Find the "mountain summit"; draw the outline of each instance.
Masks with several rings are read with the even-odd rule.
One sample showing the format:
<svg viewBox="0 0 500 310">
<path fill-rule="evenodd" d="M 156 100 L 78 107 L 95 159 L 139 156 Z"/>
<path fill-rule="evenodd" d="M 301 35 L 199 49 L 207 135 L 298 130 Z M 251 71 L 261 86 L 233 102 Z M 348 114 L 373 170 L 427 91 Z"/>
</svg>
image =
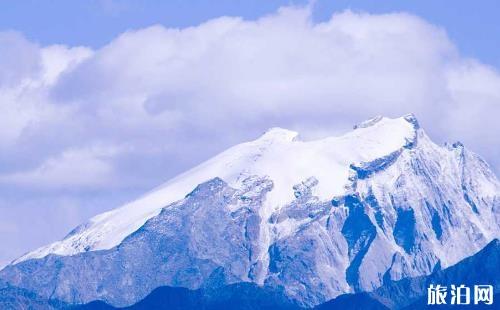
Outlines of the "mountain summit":
<svg viewBox="0 0 500 310">
<path fill-rule="evenodd" d="M 24 255 L 0 272 L 0 278 L 14 286 L 35 292 L 40 296 L 75 303 L 102 300 L 117 307 L 133 304 L 159 286 L 175 286 L 195 289 L 244 282 L 282 290 L 286 296 L 300 306 L 312 307 L 344 293 L 371 291 L 388 281 L 429 274 L 474 254 L 499 235 L 500 227 L 500 183 L 483 160 L 460 144 L 438 146 L 430 140 L 412 114 L 396 119 L 377 117 L 355 126 L 353 131 L 341 136 L 303 142 L 295 132 L 279 128 L 270 129 L 258 139 L 237 145 L 175 178 L 133 202 L 95 217 L 78 227 L 62 240 Z"/>
<path fill-rule="evenodd" d="M 281 128 L 271 128 L 256 140 L 237 145 L 179 176 L 140 198 L 120 208 L 99 215 L 74 230 L 63 240 L 34 251 L 18 259 L 15 263 L 32 258 L 40 258 L 52 253 L 62 255 L 72 255 L 90 250 L 108 249 L 119 244 L 124 238 L 139 228 L 150 218 L 158 215 L 162 208 L 169 204 L 182 199 L 198 185 L 218 176 L 234 188 L 240 188 L 249 176 L 269 177 L 273 184 L 273 189 L 266 198 L 267 206 L 277 209 L 295 200 L 293 187 L 312 176 L 319 181 L 313 193 L 321 200 L 328 200 L 335 196 L 344 194 L 346 186 L 350 184 L 351 165 L 367 163 L 398 151 L 416 138 L 415 126 L 403 118 L 395 119 L 379 118 L 377 122 L 372 122 L 371 126 L 361 127 L 341 137 L 333 137 L 315 141 L 304 142 L 297 139 L 299 133 Z"/>
</svg>

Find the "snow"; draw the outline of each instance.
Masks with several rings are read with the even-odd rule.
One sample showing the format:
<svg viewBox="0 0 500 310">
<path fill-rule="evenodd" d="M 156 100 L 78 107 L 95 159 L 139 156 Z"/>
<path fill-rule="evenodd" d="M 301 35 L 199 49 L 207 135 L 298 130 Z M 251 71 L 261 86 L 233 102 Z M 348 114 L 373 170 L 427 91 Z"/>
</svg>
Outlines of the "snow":
<svg viewBox="0 0 500 310">
<path fill-rule="evenodd" d="M 280 128 L 272 128 L 256 140 L 237 145 L 194 168 L 178 176 L 140 198 L 114 210 L 98 215 L 76 229 L 64 239 L 29 253 L 16 260 L 13 264 L 29 259 L 43 257 L 49 254 L 72 255 L 85 251 L 109 249 L 117 245 L 126 237 L 138 229 L 149 219 L 157 215 L 164 207 L 183 198 L 199 184 L 218 176 L 235 188 L 239 188 L 246 177 L 254 175 L 267 176 L 273 181 L 274 186 L 260 211 L 263 222 L 269 218 L 272 213 L 295 199 L 293 186 L 313 177 L 318 180 L 318 184 L 312 188 L 314 195 L 323 200 L 327 200 L 345 193 L 350 171 L 350 164 L 367 162 L 386 156 L 400 149 L 415 137 L 415 125 L 409 116 L 394 119 L 378 117 L 356 126 L 354 130 L 342 136 L 310 141 L 301 141 L 296 132 Z M 269 240 L 269 232 L 264 229 L 261 233 L 262 246 L 266 247 Z"/>
</svg>

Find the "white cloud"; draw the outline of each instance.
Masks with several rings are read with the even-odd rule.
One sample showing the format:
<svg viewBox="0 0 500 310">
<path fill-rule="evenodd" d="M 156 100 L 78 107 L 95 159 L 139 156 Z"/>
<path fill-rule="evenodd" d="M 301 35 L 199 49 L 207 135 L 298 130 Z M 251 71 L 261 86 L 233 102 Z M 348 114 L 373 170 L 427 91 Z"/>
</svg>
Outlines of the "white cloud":
<svg viewBox="0 0 500 310">
<path fill-rule="evenodd" d="M 19 34 L 14 32 L 0 32 L 0 122 L 2 129 L 0 133 L 0 150 L 9 152 L 16 148 L 16 144 L 22 139 L 23 132 L 37 126 L 37 130 L 44 130 L 53 124 L 61 125 L 61 121 L 69 116 L 67 107 L 54 105 L 47 96 L 51 88 L 62 73 L 72 68 L 91 55 L 91 50 L 83 47 L 70 48 L 62 46 L 50 46 L 42 48 L 33 43 L 29 42 Z M 32 141 L 20 141 L 26 143 L 32 143 Z"/>
<path fill-rule="evenodd" d="M 477 122 L 465 127 L 461 118 L 473 115 L 479 119 L 491 117 L 491 109 L 498 110 L 497 89 L 498 73 L 479 62 L 461 57 L 443 30 L 409 14 L 370 15 L 347 12 L 336 14 L 327 22 L 316 24 L 311 21 L 308 9 L 284 8 L 276 14 L 253 21 L 225 17 L 209 21 L 198 26 L 182 29 L 169 29 L 159 26 L 124 33 L 60 79 L 57 85 L 50 89 L 51 99 L 62 105 L 79 106 L 79 112 L 113 140 L 119 140 L 125 135 L 134 139 L 138 136 L 177 146 L 182 151 L 191 138 L 208 137 L 219 140 L 221 135 L 230 131 L 235 136 L 227 140 L 223 135 L 220 147 L 254 135 L 272 125 L 300 128 L 310 135 L 309 131 L 335 131 L 349 123 L 378 114 L 396 116 L 410 112 L 416 113 L 429 131 L 439 139 L 455 137 L 454 132 L 469 132 L 463 135 L 472 148 L 481 148 L 481 137 L 486 129 Z M 188 137 L 185 144 L 175 137 L 179 132 Z M 490 132 L 499 128 L 494 122 L 488 122 Z M 482 154 L 491 159 L 499 154 Z"/>
<path fill-rule="evenodd" d="M 40 69 L 38 59 L 40 51 L 36 45 L 28 41 L 19 33 L 11 31 L 0 32 L 0 86 L 2 87 L 15 85 L 21 82 L 24 78 L 35 75 Z"/>
<path fill-rule="evenodd" d="M 43 70 L 43 75 L 41 79 L 45 84 L 49 86 L 54 83 L 61 74 L 66 71 L 69 71 L 86 59 L 92 56 L 93 52 L 91 49 L 83 47 L 68 48 L 68 47 L 61 45 L 53 45 L 41 49 L 41 62 Z"/>
<path fill-rule="evenodd" d="M 28 186 L 40 189 L 61 190 L 61 189 L 70 190 L 92 189 L 93 190 L 112 185 L 117 181 L 115 178 L 111 159 L 117 153 L 117 149 L 109 147 L 93 147 L 84 149 L 72 149 L 66 150 L 59 156 L 45 160 L 41 165 L 32 170 L 12 173 L 0 177 L 0 184 L 9 185 Z"/>
<path fill-rule="evenodd" d="M 130 147 L 118 160 L 150 156 L 154 165 L 165 166 L 157 162 L 183 159 L 181 168 L 154 175 L 159 181 L 231 144 L 254 136 L 268 127 L 277 125 L 300 130 L 305 137 L 338 131 L 359 120 L 379 114 L 397 116 L 410 112 L 416 113 L 427 130 L 438 140 L 462 137 L 471 148 L 480 150 L 487 159 L 493 160 L 500 155 L 491 145 L 498 141 L 495 133 L 500 129 L 494 117 L 499 109 L 499 73 L 476 60 L 462 58 L 443 30 L 417 17 L 404 13 L 380 15 L 346 12 L 335 14 L 325 23 L 314 23 L 307 8 L 289 7 L 255 21 L 226 17 L 211 20 L 198 26 L 181 29 L 170 29 L 159 26 L 126 32 L 96 52 L 84 47 L 69 48 L 64 46 L 39 47 L 14 33 L 3 34 L 0 38 L 8 43 L 3 53 L 12 58 L 14 49 L 22 49 L 25 61 L 11 64 L 0 76 L 4 86 L 0 92 L 2 103 L 1 121 L 7 125 L 0 135 L 0 144 L 14 158 L 19 150 L 34 153 L 28 164 L 33 173 L 10 171 L 6 176 L 21 175 L 23 180 L 33 177 L 33 181 L 21 183 L 36 185 L 42 176 L 50 177 L 46 171 L 51 158 L 63 158 L 67 150 L 88 148 L 96 143 L 119 145 L 125 140 Z M 123 169 L 119 173 L 151 178 L 150 172 L 144 174 L 145 164 L 136 169 Z M 51 177 L 52 182 L 66 183 L 63 176 Z M 15 77 L 4 72 L 16 71 Z"/>
<path fill-rule="evenodd" d="M 15 33 L 0 33 L 0 143 L 0 178 L 4 188 L 30 196 L 30 191 L 51 191 L 55 196 L 71 187 L 76 192 L 90 190 L 120 196 L 127 187 L 142 191 L 163 181 L 233 144 L 252 138 L 269 127 L 280 126 L 298 130 L 305 138 L 337 133 L 359 121 L 380 114 L 394 117 L 414 111 L 428 132 L 438 141 L 460 139 L 470 148 L 479 152 L 499 171 L 500 165 L 499 133 L 500 76 L 497 70 L 475 60 L 462 57 L 443 30 L 417 17 L 405 13 L 378 15 L 350 12 L 336 13 L 325 23 L 313 23 L 308 9 L 285 8 L 274 14 L 252 21 L 228 17 L 215 19 L 194 27 L 175 29 L 156 26 L 124 33 L 99 50 L 77 47 L 54 46 L 40 47 Z M 115 148 L 111 154 L 94 149 L 97 144 Z"/>
</svg>

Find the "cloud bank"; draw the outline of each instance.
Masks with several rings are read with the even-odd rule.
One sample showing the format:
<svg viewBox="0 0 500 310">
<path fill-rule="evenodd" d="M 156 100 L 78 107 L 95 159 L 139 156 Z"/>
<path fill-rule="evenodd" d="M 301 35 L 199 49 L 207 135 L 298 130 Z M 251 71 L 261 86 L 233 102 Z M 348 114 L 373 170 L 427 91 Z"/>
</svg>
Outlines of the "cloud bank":
<svg viewBox="0 0 500 310">
<path fill-rule="evenodd" d="M 298 130 L 305 139 L 337 134 L 348 129 L 355 123 L 375 115 L 398 116 L 411 112 L 416 114 L 423 126 L 436 141 L 453 141 L 459 139 L 490 162 L 496 171 L 500 170 L 499 125 L 500 105 L 500 73 L 477 60 L 463 57 L 442 29 L 414 16 L 404 13 L 377 15 L 347 11 L 335 14 L 326 22 L 314 23 L 308 8 L 289 7 L 254 21 L 222 16 L 194 27 L 174 29 L 157 26 L 126 32 L 98 50 L 83 47 L 39 46 L 15 32 L 0 33 L 0 161 L 0 192 L 4 197 L 0 202 L 0 212 L 12 216 L 5 219 L 16 227 L 16 233 L 0 238 L 5 250 L 11 243 L 25 240 L 22 246 L 0 254 L 0 261 L 10 259 L 33 247 L 59 237 L 76 222 L 150 188 L 235 143 L 254 138 L 269 127 L 278 126 Z M 22 212 L 24 218 L 37 218 L 48 209 L 55 210 L 33 226 L 13 215 Z M 37 239 L 35 230 L 50 227 L 61 227 Z"/>
</svg>

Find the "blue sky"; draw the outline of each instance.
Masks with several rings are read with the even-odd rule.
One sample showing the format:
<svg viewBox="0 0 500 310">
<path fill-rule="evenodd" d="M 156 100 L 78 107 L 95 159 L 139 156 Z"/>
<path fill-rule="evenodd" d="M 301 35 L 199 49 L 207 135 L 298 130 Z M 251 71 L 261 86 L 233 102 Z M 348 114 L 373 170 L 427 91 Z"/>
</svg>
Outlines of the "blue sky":
<svg viewBox="0 0 500 310">
<path fill-rule="evenodd" d="M 27 1 L 5 0 L 0 4 L 0 30 L 16 30 L 25 34 L 27 38 L 44 45 L 51 44 L 84 45 L 96 48 L 108 43 L 112 39 L 125 30 L 143 28 L 157 23 L 169 27 L 184 27 L 196 25 L 210 19 L 224 15 L 241 16 L 247 19 L 255 19 L 263 15 L 271 13 L 281 6 L 290 4 L 305 5 L 310 1 L 271 0 L 267 1 L 229 0 L 193 0 L 189 1 L 175 0 L 168 1 L 150 0 L 141 1 L 95 0 L 77 0 Z M 454 1 L 408 0 L 404 1 L 392 0 L 337 0 L 331 1 L 319 0 L 314 3 L 314 18 L 318 20 L 328 19 L 332 12 L 347 9 L 375 13 L 410 12 L 446 29 L 449 36 L 464 55 L 475 57 L 489 64 L 500 67 L 499 41 L 500 33 L 500 23 L 498 23 L 499 2 L 494 0 L 468 1 L 464 0 Z"/>
<path fill-rule="evenodd" d="M 305 2 L 271 1 L 10 1 L 0 3 L 0 206 L 0 265 L 31 249 L 61 238 L 71 229 L 95 214 L 117 207 L 231 146 L 255 138 L 269 128 L 277 126 L 298 131 L 305 140 L 339 134 L 350 129 L 354 124 L 377 115 L 395 117 L 414 112 L 426 132 L 438 143 L 460 141 L 485 158 L 496 172 L 500 171 L 500 121 L 500 83 L 498 43 L 500 24 L 495 20 L 498 6 L 494 1 L 316 1 L 312 6 Z"/>
</svg>

